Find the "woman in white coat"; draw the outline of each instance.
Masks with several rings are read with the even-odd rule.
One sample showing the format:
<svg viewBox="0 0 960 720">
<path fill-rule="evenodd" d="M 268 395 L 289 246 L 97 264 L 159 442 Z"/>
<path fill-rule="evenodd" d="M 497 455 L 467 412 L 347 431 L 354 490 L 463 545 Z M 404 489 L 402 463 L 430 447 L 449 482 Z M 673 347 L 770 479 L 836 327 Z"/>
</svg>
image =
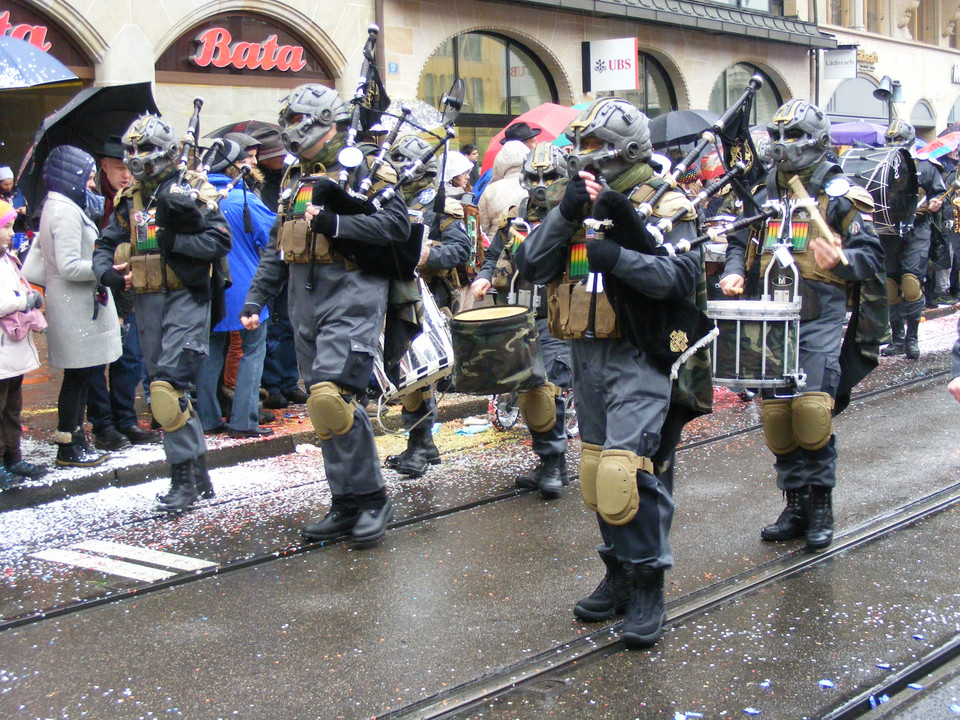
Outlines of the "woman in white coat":
<svg viewBox="0 0 960 720">
<path fill-rule="evenodd" d="M 28 478 L 38 478 L 46 473 L 46 468 L 24 461 L 21 454 L 21 437 L 22 383 L 24 374 L 40 367 L 39 357 L 29 325 L 31 319 L 26 313 L 39 314 L 34 312 L 42 303 L 42 296 L 29 286 L 19 269 L 19 261 L 10 251 L 17 211 L 6 201 L 0 200 L 0 323 L 4 329 L 0 333 L 0 450 L 3 454 L 3 463 L 0 467 L 0 489 L 14 486 Z"/>
<path fill-rule="evenodd" d="M 92 450 L 86 442 L 83 420 L 88 382 L 95 372 L 105 372 L 105 365 L 117 359 L 121 353 L 120 324 L 109 289 L 99 286 L 92 269 L 92 255 L 99 230 L 93 219 L 104 199 L 92 192 L 95 161 L 90 155 L 75 147 L 63 145 L 53 149 L 44 164 L 43 177 L 48 193 L 42 212 L 37 242 L 43 257 L 46 274 L 48 361 L 50 366 L 63 369 L 64 375 L 58 402 L 58 424 L 54 439 L 58 446 L 56 464 L 62 466 L 87 466 L 100 464 L 107 456 Z"/>
</svg>

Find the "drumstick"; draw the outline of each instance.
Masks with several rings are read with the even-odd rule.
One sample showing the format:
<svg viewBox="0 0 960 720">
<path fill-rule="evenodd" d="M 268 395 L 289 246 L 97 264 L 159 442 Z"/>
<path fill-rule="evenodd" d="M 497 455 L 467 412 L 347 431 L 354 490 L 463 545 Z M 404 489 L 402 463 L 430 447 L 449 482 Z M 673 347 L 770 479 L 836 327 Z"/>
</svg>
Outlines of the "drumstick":
<svg viewBox="0 0 960 720">
<path fill-rule="evenodd" d="M 844 265 L 850 265 L 843 251 L 841 239 L 837 238 L 822 216 L 816 203 L 810 196 L 799 177 L 795 175 L 789 179 L 788 184 L 793 193 L 801 200 L 803 205 L 809 209 L 813 221 L 817 226 L 821 232 L 835 247 L 839 256 L 840 262 Z"/>
</svg>

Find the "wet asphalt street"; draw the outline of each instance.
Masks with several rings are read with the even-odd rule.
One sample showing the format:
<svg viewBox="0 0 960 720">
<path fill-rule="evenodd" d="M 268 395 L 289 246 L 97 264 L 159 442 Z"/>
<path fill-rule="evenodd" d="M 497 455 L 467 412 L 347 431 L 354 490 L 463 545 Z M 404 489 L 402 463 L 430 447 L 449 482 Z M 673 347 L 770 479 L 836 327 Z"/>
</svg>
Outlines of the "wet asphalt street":
<svg viewBox="0 0 960 720">
<path fill-rule="evenodd" d="M 417 481 L 386 472 L 397 509 L 396 526 L 375 546 L 300 546 L 299 526 L 323 514 L 330 498 L 313 448 L 214 470 L 217 498 L 174 521 L 153 515 L 150 498 L 166 487 L 163 480 L 110 488 L 0 513 L 4 578 L 0 609 L 8 623 L 0 634 L 0 718 L 304 718 L 425 717 L 411 703 L 456 704 L 479 677 L 510 686 L 510 677 L 572 643 L 604 649 L 489 701 L 455 711 L 451 717 L 526 718 L 732 718 L 756 714 L 768 718 L 821 718 L 960 634 L 960 585 L 957 581 L 958 509 L 950 503 L 938 512 L 696 611 L 699 598 L 727 587 L 744 587 L 772 568 L 808 557 L 797 543 L 761 544 L 758 527 L 774 519 L 783 505 L 773 481 L 770 455 L 756 430 L 760 407 L 722 391 L 715 414 L 688 427 L 679 461 L 673 540 L 676 567 L 667 576 L 671 623 L 660 645 L 648 652 L 626 653 L 605 628 L 575 623 L 570 607 L 602 577 L 595 522 L 579 500 L 575 485 L 554 503 L 512 489 L 513 476 L 534 463 L 525 432 L 462 434 L 463 422 L 446 422 L 436 438 L 445 462 Z M 923 323 L 921 361 L 888 360 L 857 389 L 866 394 L 837 419 L 840 458 L 835 510 L 840 537 L 857 535 L 919 499 L 960 483 L 959 406 L 945 393 L 947 351 L 956 335 L 956 315 Z M 947 668 L 929 686 L 921 682 L 875 710 L 904 716 L 926 701 L 928 717 L 953 717 L 958 691 Z M 100 571 L 67 564 L 71 551 L 104 560 Z M 402 448 L 402 438 L 380 438 L 381 456 Z M 157 449 L 136 450 L 147 463 Z"/>
</svg>

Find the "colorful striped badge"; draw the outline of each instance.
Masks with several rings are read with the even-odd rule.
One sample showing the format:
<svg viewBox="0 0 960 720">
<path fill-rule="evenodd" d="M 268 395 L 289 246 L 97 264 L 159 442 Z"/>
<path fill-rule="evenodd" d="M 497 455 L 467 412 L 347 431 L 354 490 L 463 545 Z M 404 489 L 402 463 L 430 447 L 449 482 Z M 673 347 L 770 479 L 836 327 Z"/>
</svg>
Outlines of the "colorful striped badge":
<svg viewBox="0 0 960 720">
<path fill-rule="evenodd" d="M 567 275 L 569 280 L 579 280 L 585 278 L 589 274 L 589 270 L 586 246 L 586 242 L 570 243 L 568 250 L 568 270 Z M 586 241 L 592 240 L 595 236 L 595 229 L 590 227 L 586 227 Z"/>
<path fill-rule="evenodd" d="M 314 186 L 313 183 L 304 183 L 299 186 L 295 197 L 293 201 L 292 211 L 292 215 L 296 218 L 302 217 L 305 213 L 306 205 L 312 201 L 313 191 Z"/>
<path fill-rule="evenodd" d="M 158 250 L 157 237 L 157 226 L 155 222 L 155 209 L 150 209 L 145 223 L 141 213 L 137 220 L 137 252 Z"/>
<path fill-rule="evenodd" d="M 809 233 L 809 222 L 805 221 L 793 221 L 791 225 L 792 236 L 789 240 L 792 248 L 795 252 L 802 252 L 806 250 L 810 238 Z M 768 221 L 766 234 L 763 249 L 771 251 L 775 248 L 778 242 L 782 221 L 778 219 L 773 219 Z"/>
</svg>

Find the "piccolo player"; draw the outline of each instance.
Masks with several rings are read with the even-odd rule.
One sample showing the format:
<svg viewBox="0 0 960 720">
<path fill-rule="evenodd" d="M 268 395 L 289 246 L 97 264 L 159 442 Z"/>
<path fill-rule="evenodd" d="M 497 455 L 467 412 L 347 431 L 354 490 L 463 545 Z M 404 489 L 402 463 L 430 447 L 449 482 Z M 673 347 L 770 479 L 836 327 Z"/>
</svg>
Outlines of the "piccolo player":
<svg viewBox="0 0 960 720">
<path fill-rule="evenodd" d="M 674 453 L 684 421 L 710 410 L 713 395 L 709 360 L 698 347 L 711 325 L 692 301 L 700 286 L 705 304 L 702 260 L 698 252 L 674 257 L 662 254 L 635 207 L 654 197 L 663 181 L 649 163 L 652 153 L 648 118 L 626 100 L 604 97 L 582 110 L 565 131 L 575 146 L 568 160 L 571 174 L 559 202 L 520 246 L 515 259 L 522 277 L 533 284 L 549 284 L 548 325 L 554 336 L 571 340 L 574 381 L 582 443 L 579 473 L 581 494 L 588 507 L 596 513 L 602 539 L 598 550 L 607 572 L 595 591 L 575 604 L 574 615 L 584 621 L 598 621 L 626 612 L 620 632 L 628 648 L 649 647 L 660 638 L 665 620 L 663 574 L 673 561 L 668 536 L 674 508 L 672 494 Z M 688 210 L 667 238 L 695 237 L 695 210 L 679 192 L 667 191 L 652 206 L 654 216 L 671 217 L 682 208 Z M 582 254 L 584 242 L 590 275 L 585 283 L 577 279 L 574 258 Z M 603 289 L 590 286 L 602 275 Z M 671 378 L 680 372 L 680 384 Z"/>
<path fill-rule="evenodd" d="M 150 411 L 163 430 L 163 444 L 171 475 L 171 491 L 159 498 L 159 509 L 170 512 L 183 511 L 199 498 L 214 497 L 206 462 L 206 446 L 201 423 L 189 400 L 209 347 L 212 298 L 223 291 L 224 280 L 220 261 L 231 251 L 232 241 L 229 226 L 216 204 L 217 192 L 198 172 L 185 171 L 180 186 L 176 161 L 181 149 L 172 128 L 155 115 L 139 117 L 123 135 L 124 159 L 136 182 L 118 194 L 113 216 L 99 238 L 93 258 L 94 273 L 116 293 L 133 287 L 137 328 L 150 382 Z"/>
<path fill-rule="evenodd" d="M 841 379 L 841 342 L 849 292 L 854 284 L 877 276 L 883 269 L 883 251 L 872 220 L 873 200 L 866 190 L 850 183 L 837 165 L 824 158 L 830 144 L 830 121 L 822 110 L 806 101 L 794 99 L 780 107 L 769 126 L 774 166 L 756 195 L 757 203 L 779 198 L 791 212 L 795 234 L 801 223 L 807 227 L 808 242 L 793 242 L 792 254 L 801 276 L 799 291 L 802 297 L 799 365 L 806 374 L 804 391 L 792 397 L 776 397 L 766 390 L 761 415 L 766 443 L 775 456 L 777 483 L 786 498 L 786 507 L 776 521 L 760 530 L 765 541 L 782 541 L 804 536 L 809 551 L 825 549 L 833 539 L 832 491 L 836 481 L 837 448 L 832 419 L 839 388 L 853 386 L 848 378 Z M 725 271 L 719 286 L 726 296 L 736 296 L 743 292 L 745 275 L 759 259 L 761 278 L 772 260 L 773 243 L 764 241 L 762 251 L 757 259 L 755 243 L 748 252 L 745 235 L 732 235 L 727 244 Z M 869 306 L 884 317 L 872 318 L 874 327 L 886 330 L 886 303 L 878 284 L 874 299 L 858 291 L 852 296 L 873 301 Z M 797 207 L 798 192 L 789 186 L 794 177 L 799 178 L 805 193 L 815 200 L 813 206 Z M 818 212 L 840 244 L 830 241 L 812 217 Z M 866 328 L 859 307 L 852 322 Z"/>
</svg>

